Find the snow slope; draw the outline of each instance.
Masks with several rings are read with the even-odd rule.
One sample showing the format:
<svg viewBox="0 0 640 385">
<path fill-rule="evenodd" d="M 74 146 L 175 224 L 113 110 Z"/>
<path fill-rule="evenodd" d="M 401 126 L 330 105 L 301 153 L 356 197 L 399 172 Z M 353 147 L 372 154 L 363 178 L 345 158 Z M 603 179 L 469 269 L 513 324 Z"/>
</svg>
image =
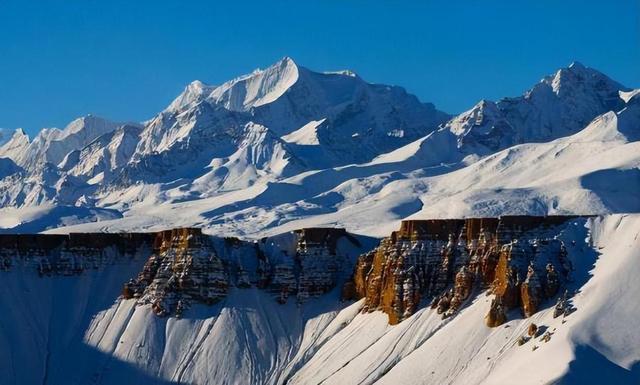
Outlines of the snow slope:
<svg viewBox="0 0 640 385">
<path fill-rule="evenodd" d="M 479 159 L 465 166 L 464 162 L 424 167 L 426 138 L 379 157 L 368 163 L 306 172 L 265 184 L 258 183 L 247 188 L 196 200 L 171 200 L 167 197 L 153 200 L 153 205 L 134 203 L 121 219 L 98 222 L 53 230 L 58 232 L 77 231 L 115 231 L 139 228 L 160 229 L 171 225 L 197 225 L 212 233 L 259 237 L 303 227 L 330 225 L 345 226 L 349 231 L 383 237 L 397 227 L 400 220 L 406 218 L 453 218 L 515 214 L 594 214 L 640 212 L 640 123 L 640 99 L 634 98 L 619 113 L 609 112 L 594 119 L 587 127 L 575 134 L 548 142 L 517 145 Z M 156 194 L 139 187 L 131 196 L 117 194 L 104 200 L 104 204 L 112 208 L 134 198 Z M 180 191 L 168 191 L 180 197 Z"/>
<path fill-rule="evenodd" d="M 636 383 L 640 378 L 640 342 L 634 328 L 639 309 L 635 296 L 639 289 L 637 276 L 640 272 L 639 215 L 613 215 L 572 221 L 558 234 L 566 245 L 573 265 L 571 290 L 578 290 L 571 303 L 577 310 L 564 318 L 552 318 L 552 303 L 548 303 L 530 319 L 521 319 L 514 313 L 507 324 L 497 328 L 486 328 L 483 320 L 491 300 L 481 293 L 455 316 L 444 320 L 431 309 L 423 308 L 411 317 L 395 326 L 388 325 L 387 316 L 380 312 L 360 314 L 361 302 L 340 303 L 338 289 L 300 306 L 291 301 L 284 305 L 277 304 L 272 295 L 256 289 L 232 289 L 228 297 L 213 307 L 193 306 L 183 319 L 160 318 L 152 314 L 148 305 L 134 306 L 135 300 L 115 300 L 122 281 L 132 276 L 141 265 L 141 259 L 114 260 L 114 264 L 78 277 L 39 277 L 31 270 L 10 271 L 0 283 L 0 309 L 4 315 L 0 320 L 0 356 L 8 369 L 0 379 L 1 384 L 27 383 L 105 384 L 132 383 L 263 384 L 342 384 L 346 383 L 417 384 L 512 384 L 561 383 L 565 384 Z M 543 342 L 539 336 L 519 347 L 516 342 L 532 321 L 553 333 L 549 342 Z"/>
<path fill-rule="evenodd" d="M 572 302 L 578 311 L 566 318 L 566 323 L 560 318 L 553 319 L 551 309 L 540 312 L 530 320 L 517 320 L 497 329 L 480 329 L 473 333 L 454 333 L 455 328 L 470 329 L 471 325 L 464 323 L 475 317 L 481 317 L 488 304 L 483 300 L 477 301 L 386 374 L 379 383 L 421 384 L 426 383 L 461 383 L 508 384 L 516 381 L 523 384 L 546 383 L 552 382 L 566 384 L 635 383 L 640 380 L 640 356 L 638 335 L 629 326 L 640 310 L 631 293 L 639 289 L 635 276 L 640 272 L 640 256 L 637 249 L 639 240 L 640 219 L 638 215 L 618 215 L 590 220 L 586 224 L 590 231 L 590 243 L 600 255 L 594 255 L 594 251 L 587 249 L 579 258 L 572 261 L 576 268 L 574 279 L 580 283 L 580 274 L 585 274 L 587 281 L 583 286 L 577 287 L 578 291 Z M 520 347 L 515 343 L 518 337 L 524 334 L 530 322 L 545 326 L 554 333 L 549 343 L 533 340 Z M 442 365 L 442 360 L 432 360 L 433 356 L 441 358 L 454 365 Z M 572 237 L 581 237 L 579 232 Z M 533 345 L 539 347 L 532 352 Z M 467 360 L 472 364 L 464 365 Z"/>
</svg>

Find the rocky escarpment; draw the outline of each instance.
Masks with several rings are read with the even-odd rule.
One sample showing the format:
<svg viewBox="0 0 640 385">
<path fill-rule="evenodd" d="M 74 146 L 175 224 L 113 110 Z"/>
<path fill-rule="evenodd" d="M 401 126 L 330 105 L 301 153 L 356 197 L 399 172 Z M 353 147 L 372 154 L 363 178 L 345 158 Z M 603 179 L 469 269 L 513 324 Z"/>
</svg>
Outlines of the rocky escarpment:
<svg viewBox="0 0 640 385">
<path fill-rule="evenodd" d="M 381 241 L 377 248 L 358 257 L 353 268 L 355 254 L 363 251 L 357 239 L 343 229 L 309 228 L 253 242 L 209 236 L 192 227 L 149 233 L 113 234 L 25 235 L 0 235 L 0 269 L 9 270 L 16 264 L 33 268 L 40 276 L 81 274 L 85 269 L 98 269 L 119 259 L 138 258 L 146 262 L 137 276 L 123 284 L 122 297 L 135 300 L 141 305 L 150 305 L 156 315 L 180 315 L 194 303 L 212 304 L 224 299 L 230 289 L 254 287 L 270 292 L 278 303 L 285 303 L 292 297 L 298 304 L 328 292 L 342 283 L 342 296 L 346 299 L 365 298 L 363 311 L 381 310 L 389 315 L 389 322 L 394 325 L 415 313 L 419 307 L 428 304 L 445 317 L 453 315 L 476 293 L 488 289 L 494 296 L 486 318 L 487 325 L 496 326 L 506 322 L 509 309 L 520 308 L 524 316 L 530 316 L 539 310 L 544 301 L 557 296 L 570 268 L 563 243 L 556 236 L 569 217 L 511 217 L 404 221 L 400 229 Z"/>
<path fill-rule="evenodd" d="M 353 247 L 359 248 L 361 246 L 357 239 L 347 233 L 344 229 L 322 228 L 308 228 L 295 231 L 296 239 L 296 247 L 292 253 L 285 251 L 282 255 L 259 253 L 263 258 L 261 269 L 262 278 L 260 285 L 277 294 L 279 302 L 284 303 L 290 295 L 295 295 L 298 302 L 302 302 L 311 297 L 316 297 L 333 289 L 341 278 L 341 274 L 351 269 L 352 263 L 346 254 L 341 253 L 338 249 L 338 243 L 343 240 Z M 266 243 L 269 239 L 262 239 L 262 244 Z"/>
<path fill-rule="evenodd" d="M 346 272 L 348 268 L 347 256 L 338 252 L 337 244 L 342 238 L 356 247 L 360 244 L 343 229 L 312 228 L 298 230 L 290 234 L 294 239 L 279 240 L 284 244 L 276 244 L 278 240 L 266 238 L 258 242 L 247 242 L 234 238 L 216 239 L 202 234 L 199 229 L 177 229 L 160 233 L 156 239 L 153 252 L 139 275 L 124 286 L 123 293 L 124 298 L 137 298 L 140 304 L 150 304 L 157 315 L 174 314 L 178 316 L 194 302 L 212 304 L 224 298 L 231 286 L 240 288 L 257 287 L 271 292 L 279 303 L 286 303 L 291 295 L 300 303 L 311 297 L 316 297 L 329 291 L 337 285 L 341 272 Z"/>
<path fill-rule="evenodd" d="M 543 301 L 556 296 L 570 268 L 564 245 L 556 236 L 559 230 L 571 217 L 557 216 L 540 217 L 522 216 L 507 216 L 498 218 L 485 218 L 403 221 L 400 229 L 381 241 L 379 248 L 358 257 L 352 280 L 345 285 L 343 296 L 349 299 L 365 298 L 363 311 L 381 310 L 388 314 L 390 324 L 396 324 L 415 313 L 421 303 L 428 304 L 444 317 L 451 316 L 476 292 L 487 289 L 495 295 L 485 321 L 488 326 L 498 326 L 506 321 L 508 309 L 521 308 L 523 315 L 527 317 L 538 311 Z"/>
<path fill-rule="evenodd" d="M 154 233 L 73 233 L 66 235 L 44 234 L 0 234 L 0 270 L 10 270 L 17 265 L 32 268 L 37 271 L 39 275 L 74 275 L 79 274 L 88 269 L 97 269 L 114 262 L 115 257 L 132 258 L 138 253 L 147 254 L 155 237 Z"/>
<path fill-rule="evenodd" d="M 254 242 L 244 241 L 234 238 L 219 238 L 206 235 L 196 228 L 179 228 L 155 233 L 129 233 L 113 234 L 97 233 L 58 235 L 40 234 L 18 235 L 0 235 L 0 270 L 10 270 L 18 265 L 33 269 L 41 276 L 82 274 L 86 269 L 97 269 L 120 260 L 140 258 L 146 262 L 137 276 L 123 284 L 122 296 L 126 299 L 135 299 L 139 305 L 150 305 L 158 316 L 173 315 L 180 316 L 193 303 L 213 304 L 224 298 L 232 287 L 240 288 L 255 287 L 271 292 L 279 303 L 286 303 L 292 295 L 298 303 L 330 291 L 347 278 L 356 255 L 361 252 L 358 240 L 343 229 L 321 228 L 308 228 Z"/>
<path fill-rule="evenodd" d="M 226 296 L 228 285 L 227 275 L 222 260 L 218 257 L 210 243 L 209 238 L 203 235 L 199 229 L 181 228 L 158 233 L 154 242 L 153 253 L 148 259 L 139 275 L 124 285 L 123 294 L 125 299 L 138 298 L 139 304 L 151 304 L 154 312 L 161 316 L 174 312 L 178 317 L 192 301 L 213 304 Z"/>
</svg>

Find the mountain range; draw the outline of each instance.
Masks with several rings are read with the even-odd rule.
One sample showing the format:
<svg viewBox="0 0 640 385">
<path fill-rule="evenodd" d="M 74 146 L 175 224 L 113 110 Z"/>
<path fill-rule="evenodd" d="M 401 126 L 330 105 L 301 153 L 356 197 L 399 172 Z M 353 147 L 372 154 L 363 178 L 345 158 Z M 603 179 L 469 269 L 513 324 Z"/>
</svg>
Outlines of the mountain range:
<svg viewBox="0 0 640 385">
<path fill-rule="evenodd" d="M 258 237 L 305 226 L 338 225 L 354 232 L 382 236 L 397 226 L 401 219 L 427 215 L 432 218 L 520 214 L 598 214 L 639 211 L 638 138 L 639 101 L 637 92 L 578 62 L 554 72 L 520 96 L 493 101 L 483 100 L 457 117 L 442 112 L 396 86 L 369 84 L 352 71 L 318 73 L 300 66 L 288 57 L 266 68 L 213 87 L 195 80 L 164 110 L 144 123 L 117 123 L 93 116 L 80 117 L 63 129 L 44 129 L 32 140 L 21 130 L 0 133 L 0 226 L 11 231 L 78 231 L 155 230 L 175 226 L 199 226 L 209 233 Z"/>
<path fill-rule="evenodd" d="M 640 90 L 626 87 L 596 70 L 576 62 L 545 77 L 520 96 L 480 102 L 458 116 L 445 113 L 396 86 L 370 84 L 351 71 L 314 72 L 285 57 L 271 66 L 215 86 L 194 81 L 163 110 L 145 122 L 113 122 L 91 115 L 76 119 L 63 129 L 43 129 L 32 139 L 22 130 L 0 132 L 0 384 L 490 384 L 637 384 L 640 380 L 638 276 L 640 272 Z"/>
</svg>

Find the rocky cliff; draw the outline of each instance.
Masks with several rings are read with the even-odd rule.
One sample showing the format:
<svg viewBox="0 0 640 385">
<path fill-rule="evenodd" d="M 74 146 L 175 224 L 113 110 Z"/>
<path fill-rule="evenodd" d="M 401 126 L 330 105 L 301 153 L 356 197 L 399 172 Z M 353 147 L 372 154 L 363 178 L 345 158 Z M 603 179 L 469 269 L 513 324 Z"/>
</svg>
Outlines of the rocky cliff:
<svg viewBox="0 0 640 385">
<path fill-rule="evenodd" d="M 193 303 L 212 304 L 224 299 L 231 287 L 243 288 L 257 287 L 272 293 L 278 302 L 286 303 L 291 295 L 299 302 L 327 293 L 345 280 L 361 245 L 358 240 L 343 229 L 323 228 L 308 228 L 254 242 L 243 241 L 236 238 L 219 238 L 206 235 L 196 228 L 180 228 L 154 233 L 121 233 L 117 234 L 91 233 L 60 235 L 39 234 L 19 235 L 0 234 L 0 269 L 7 270 L 20 266 L 32 269 L 41 276 L 62 275 L 78 275 L 87 269 L 99 269 L 118 260 L 141 258 L 146 261 L 137 276 L 123 283 L 122 298 L 135 299 L 139 305 L 149 304 L 158 316 L 174 315 L 178 317 Z M 351 248 L 358 251 L 344 251 Z"/>
<path fill-rule="evenodd" d="M 123 284 L 122 297 L 150 307 L 159 316 L 174 315 L 178 317 L 194 303 L 213 304 L 225 298 L 230 288 L 256 287 L 270 292 L 278 303 L 286 303 L 291 296 L 299 303 L 328 292 L 342 283 L 342 297 L 347 300 L 364 298 L 363 312 L 381 310 L 388 314 L 390 324 L 396 324 L 414 314 L 419 307 L 429 305 L 444 317 L 452 316 L 475 294 L 485 290 L 494 295 L 486 320 L 487 326 L 497 326 L 505 322 L 510 309 L 520 308 L 525 318 L 534 314 L 546 300 L 557 296 L 570 269 L 565 246 L 556 236 L 559 230 L 571 217 L 555 216 L 539 217 L 510 216 L 497 218 L 485 218 L 403 221 L 400 229 L 381 241 L 377 248 L 359 256 L 354 263 L 345 247 L 362 251 L 359 241 L 343 229 L 309 228 L 253 242 L 208 236 L 195 228 L 181 228 L 153 233 L 107 234 L 31 235 L 0 235 L 0 269 L 9 270 L 16 264 L 32 268 L 40 275 L 77 275 L 88 269 L 98 269 L 119 259 L 141 258 L 146 261 L 137 276 Z"/>
<path fill-rule="evenodd" d="M 493 327 L 506 322 L 508 310 L 520 307 L 524 316 L 529 317 L 539 309 L 543 301 L 556 296 L 570 269 L 565 246 L 556 236 L 561 226 L 571 218 L 563 216 L 534 217 L 530 216 L 506 216 L 498 218 L 483 218 L 403 221 L 400 229 L 381 241 L 379 247 L 358 257 L 352 280 L 345 285 L 343 296 L 347 299 L 365 298 L 363 311 L 381 310 L 388 314 L 390 324 L 396 324 L 412 315 L 421 304 L 428 304 L 444 317 L 452 316 L 474 294 L 486 289 L 495 296 L 486 318 L 486 325 Z"/>
<path fill-rule="evenodd" d="M 153 243 L 157 234 L 151 233 L 73 233 L 66 235 L 44 234 L 0 234 L 0 270 L 9 270 L 16 265 L 34 269 L 41 275 L 71 275 L 80 274 L 87 269 L 97 269 L 113 262 L 114 258 L 132 258 L 138 253 L 145 253 Z"/>
</svg>

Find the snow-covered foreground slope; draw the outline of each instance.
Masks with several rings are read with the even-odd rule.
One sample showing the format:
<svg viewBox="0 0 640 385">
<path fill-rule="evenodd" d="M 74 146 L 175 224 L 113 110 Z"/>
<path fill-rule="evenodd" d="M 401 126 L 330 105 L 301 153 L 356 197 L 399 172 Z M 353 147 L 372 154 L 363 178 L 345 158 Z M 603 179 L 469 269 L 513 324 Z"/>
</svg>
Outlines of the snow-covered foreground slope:
<svg viewBox="0 0 640 385">
<path fill-rule="evenodd" d="M 74 383 L 78 384 L 99 383 L 100 376 L 94 376 L 96 364 L 111 365 L 114 371 L 123 377 L 139 371 L 135 368 L 113 360 L 83 342 L 85 330 L 94 316 L 104 309 L 113 305 L 121 291 L 123 280 L 136 274 L 145 262 L 142 258 L 132 261 L 118 261 L 114 257 L 112 266 L 103 270 L 91 271 L 77 277 L 54 277 L 40 278 L 33 268 L 27 267 L 3 273 L 0 283 L 0 306 L 2 313 L 0 320 L 0 354 L 1 366 L 0 384 L 51 384 Z"/>
<path fill-rule="evenodd" d="M 27 269 L 2 272 L 0 304 L 0 354 L 3 365 L 2 384 L 70 384 L 167 383 L 219 384 L 274 383 L 305 384 L 385 383 L 394 384 L 512 384 L 561 383 L 565 384 L 636 383 L 640 380 L 640 341 L 634 325 L 640 311 L 635 295 L 640 289 L 636 278 L 640 272 L 640 215 L 614 215 L 573 221 L 558 235 L 565 243 L 574 268 L 569 289 L 578 291 L 571 301 L 576 310 L 566 317 L 552 318 L 553 303 L 545 303 L 543 309 L 527 320 L 513 314 L 505 325 L 488 329 L 482 321 L 489 307 L 490 299 L 481 293 L 455 316 L 445 319 L 426 307 L 398 325 L 390 326 L 384 312 L 360 313 L 362 302 L 340 303 L 338 290 L 299 305 L 292 301 L 280 306 L 269 293 L 255 288 L 233 288 L 222 302 L 214 306 L 195 305 L 181 318 L 160 318 L 153 314 L 150 305 L 137 305 L 135 300 L 116 299 L 123 283 L 140 269 L 142 261 L 136 258 L 78 276 L 39 277 Z M 516 343 L 533 321 L 552 335 L 547 343 L 539 336 L 520 346 Z"/>
</svg>

